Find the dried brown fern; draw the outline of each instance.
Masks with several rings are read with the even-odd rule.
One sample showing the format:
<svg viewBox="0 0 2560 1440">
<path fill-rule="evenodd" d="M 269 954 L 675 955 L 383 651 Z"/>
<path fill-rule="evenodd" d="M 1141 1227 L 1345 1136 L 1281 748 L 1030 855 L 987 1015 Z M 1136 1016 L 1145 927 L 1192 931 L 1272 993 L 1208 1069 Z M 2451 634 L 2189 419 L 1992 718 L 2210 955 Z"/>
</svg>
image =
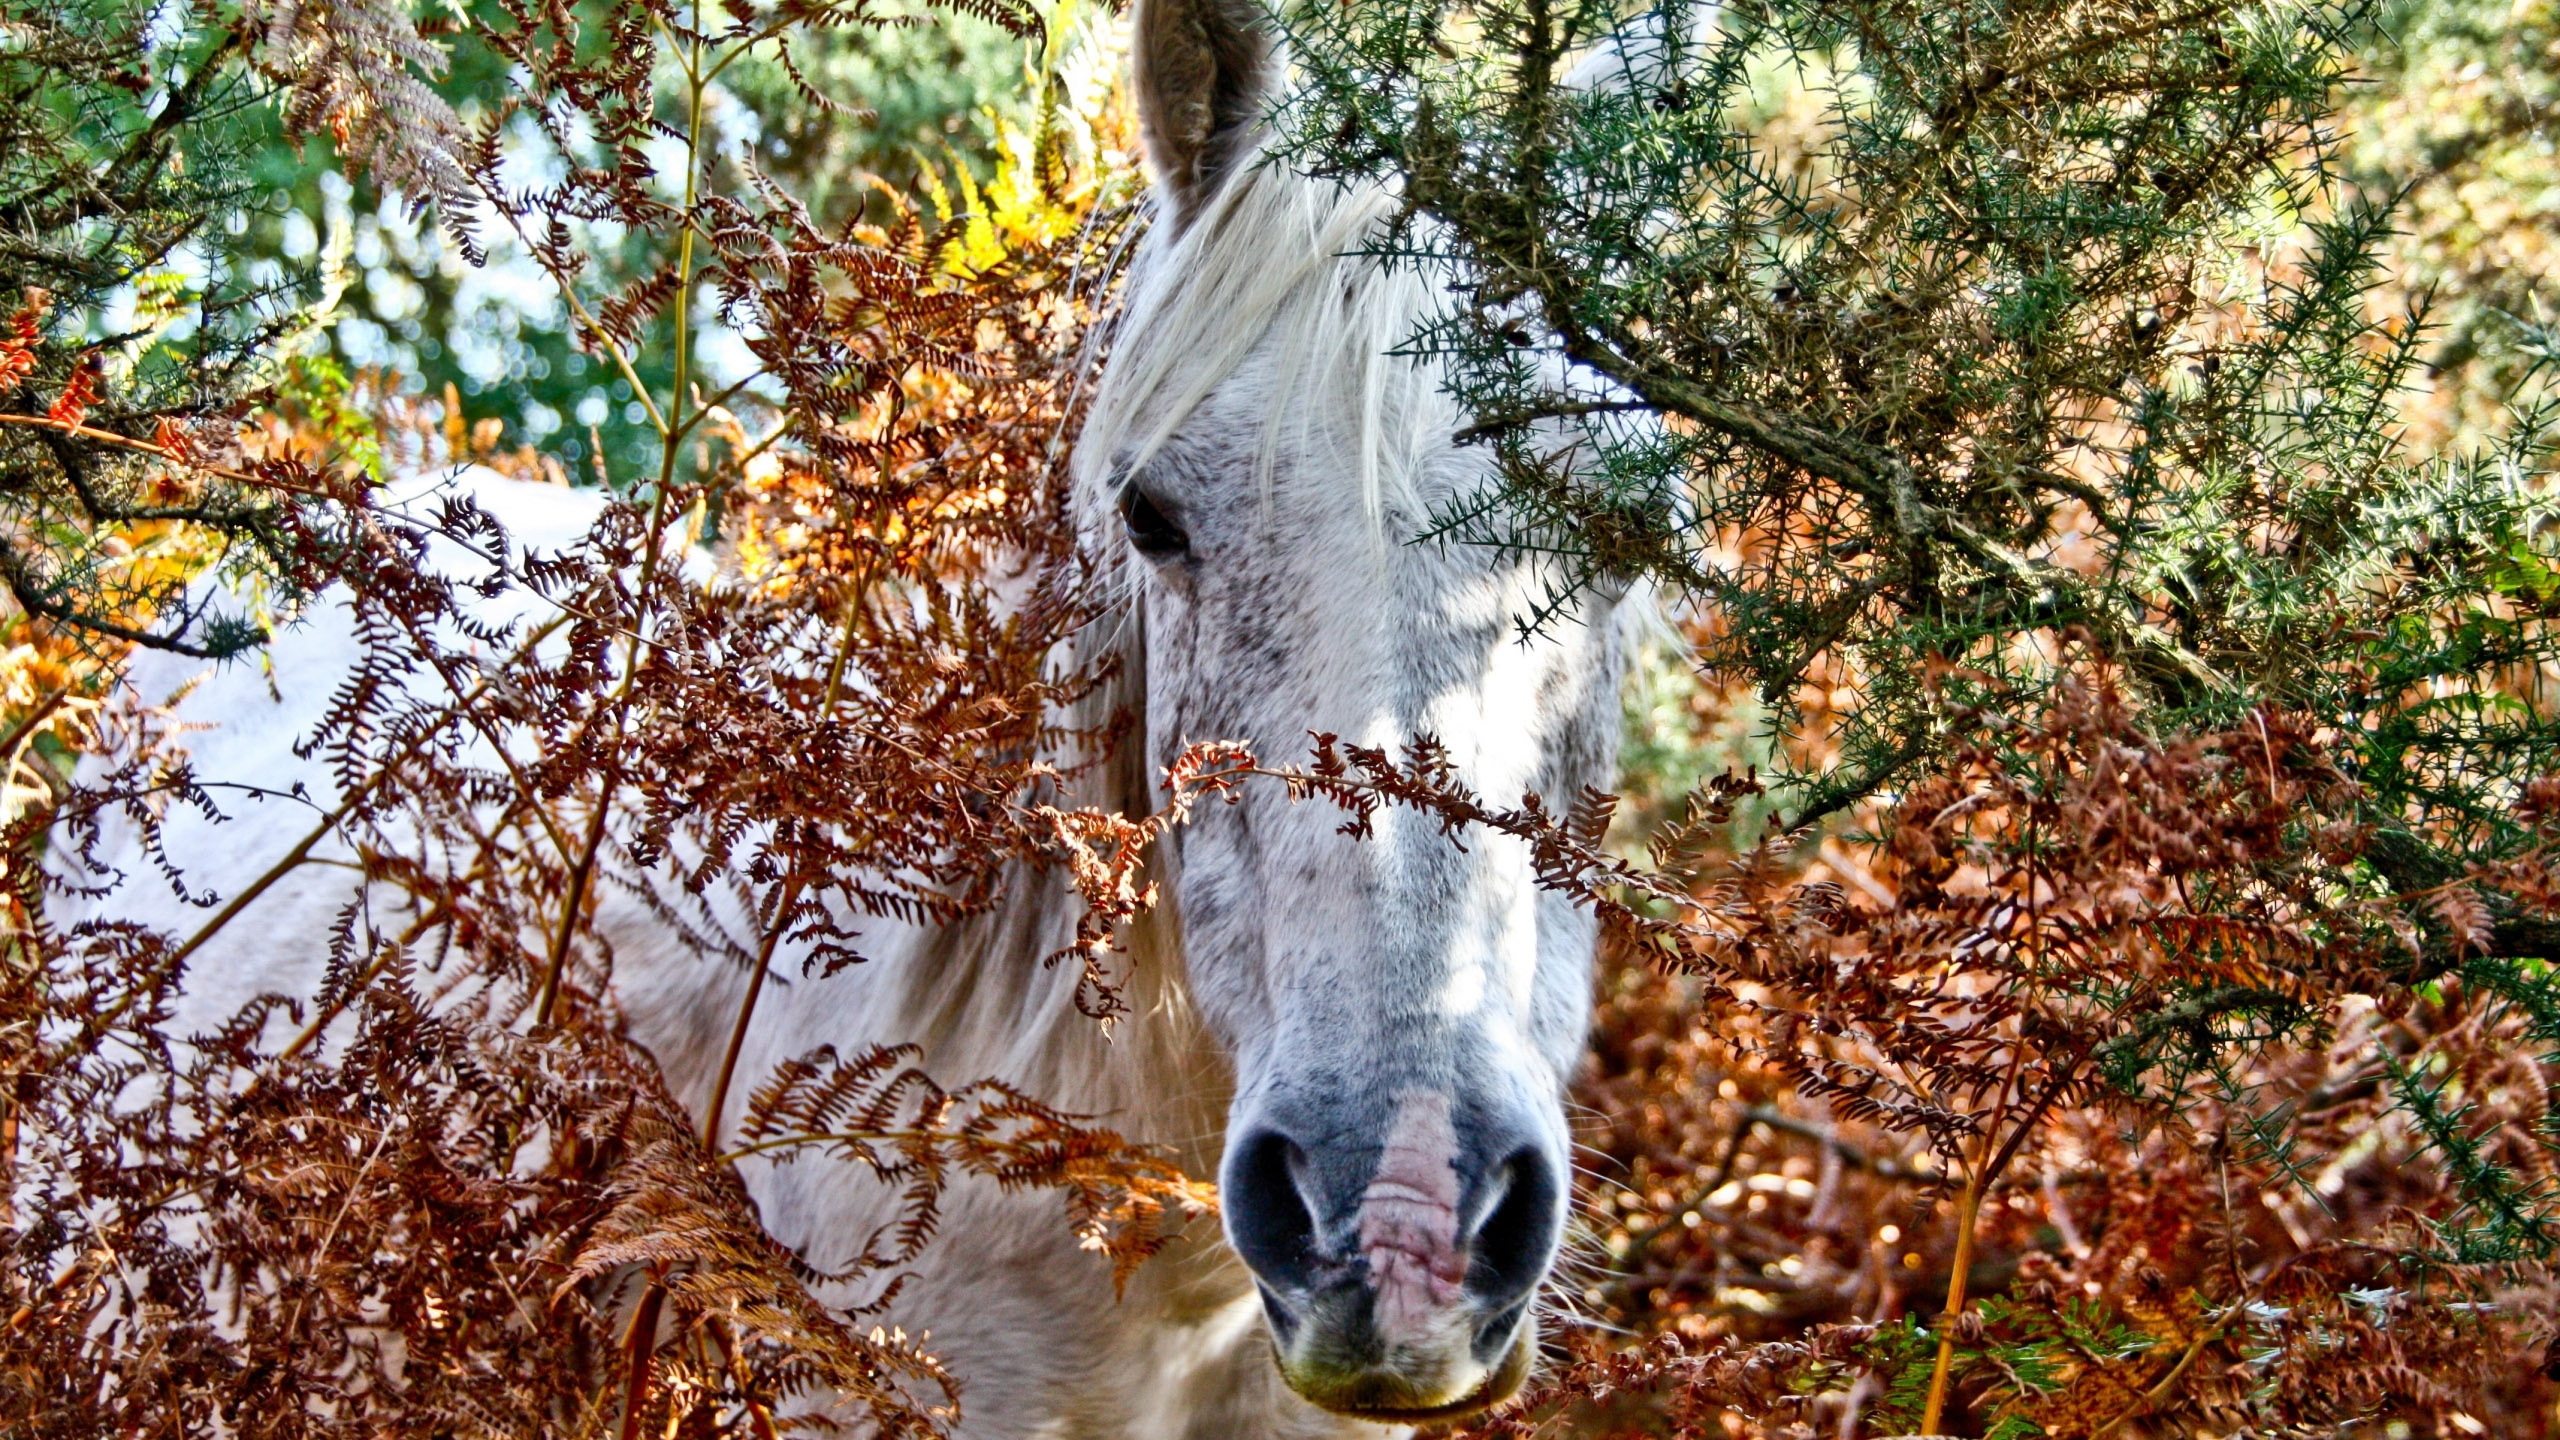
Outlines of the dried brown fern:
<svg viewBox="0 0 2560 1440">
<path fill-rule="evenodd" d="M 231 481 L 272 499 L 289 581 L 347 606 L 363 653 L 304 745 L 337 789 L 301 844 L 181 935 L 99 919 L 67 931 L 49 922 L 43 855 L 92 855 L 115 823 L 182 889 L 155 840 L 170 807 L 222 808 L 234 777 L 195 775 L 152 714 L 135 713 L 104 769 L 14 830 L 5 1023 L 11 1211 L 0 1273 L 0 1426 L 30 1434 L 763 1434 L 856 1422 L 879 1434 L 939 1432 L 956 1412 L 960 1386 L 916 1342 L 814 1298 L 816 1273 L 765 1234 L 730 1166 L 747 1153 L 866 1168 L 903 1201 L 902 1219 L 829 1275 L 884 1299 L 961 1177 L 1060 1191 L 1061 1218 L 1120 1280 L 1209 1200 L 1164 1157 L 989 1079 L 946 1088 L 890 1052 L 719 1079 L 753 1091 L 737 1135 L 698 1130 L 618 1025 L 593 907 L 607 884 L 641 895 L 712 964 L 754 967 L 738 1030 L 785 949 L 817 967 L 852 961 L 866 917 L 943 921 L 993 903 L 1005 865 L 1057 863 L 1111 917 L 1140 901 L 1114 865 L 1092 870 L 1073 838 L 1119 822 L 1060 808 L 1060 757 L 1101 748 L 1058 719 L 1107 674 L 1054 659 L 1094 609 L 1065 519 L 1064 446 L 1086 330 L 1117 221 L 1056 225 L 991 268 L 946 265 L 954 232 L 899 207 L 892 227 L 825 232 L 756 176 L 669 201 L 650 186 L 638 141 L 665 128 L 654 110 L 653 61 L 672 52 L 699 82 L 702 57 L 864 17 L 857 7 L 788 5 L 697 34 L 672 12 L 626 4 L 595 15 L 517 9 L 474 38 L 522 65 L 522 116 L 583 115 L 610 157 L 533 196 L 500 190 L 488 135 L 456 151 L 479 192 L 536 231 L 594 348 L 624 366 L 708 284 L 755 344 L 778 399 L 705 399 L 684 382 L 650 402 L 667 428 L 662 472 L 563 551 L 534 553 L 461 493 L 393 511 L 351 471 L 270 455 Z M 324 852 L 353 857 L 364 890 L 339 917 L 320 993 L 260 1001 L 207 1037 L 174 1033 L 173 1002 L 198 951 Z M 367 118 L 382 102 L 357 52 L 423 62 L 360 15 L 302 9 L 278 20 L 329 60 L 307 79 L 315 115 Z M 566 222 L 599 216 L 682 238 L 676 253 L 619 293 L 591 294 Z M 737 563 L 731 582 L 706 586 L 673 560 L 716 517 Z M 1094 190 L 1044 201 L 1075 219 Z M 1110 981 L 1096 961 L 1089 998 L 1107 1009 Z"/>
</svg>

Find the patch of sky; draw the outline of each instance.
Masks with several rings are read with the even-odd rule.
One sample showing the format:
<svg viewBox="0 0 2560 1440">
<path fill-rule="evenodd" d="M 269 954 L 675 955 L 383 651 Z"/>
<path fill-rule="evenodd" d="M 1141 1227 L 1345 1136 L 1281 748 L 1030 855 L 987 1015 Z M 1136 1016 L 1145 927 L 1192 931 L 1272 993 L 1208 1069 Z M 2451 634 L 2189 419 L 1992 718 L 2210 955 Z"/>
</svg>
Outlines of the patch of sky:
<svg viewBox="0 0 2560 1440">
<path fill-rule="evenodd" d="M 146 53 L 160 50 L 180 43 L 187 35 L 192 7 L 183 0 L 164 0 L 151 13 L 142 30 L 141 42 Z"/>
</svg>

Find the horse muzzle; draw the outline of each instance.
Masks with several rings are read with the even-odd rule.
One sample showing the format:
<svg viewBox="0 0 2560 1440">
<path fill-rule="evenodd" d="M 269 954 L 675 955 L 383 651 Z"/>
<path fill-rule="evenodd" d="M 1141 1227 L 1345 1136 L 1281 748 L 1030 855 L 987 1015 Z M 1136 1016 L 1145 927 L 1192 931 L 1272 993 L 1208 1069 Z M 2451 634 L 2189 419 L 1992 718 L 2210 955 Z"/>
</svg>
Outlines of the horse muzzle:
<svg viewBox="0 0 2560 1440">
<path fill-rule="evenodd" d="M 1280 1370 L 1294 1392 L 1325 1410 L 1383 1422 L 1420 1423 L 1463 1415 L 1500 1402 L 1518 1391 L 1528 1372 L 1535 1347 L 1526 1303 L 1488 1317 L 1459 1310 L 1448 1315 L 1439 1335 L 1387 1337 L 1377 1319 L 1378 1297 L 1370 1287 L 1353 1281 L 1294 1303 L 1264 1286 L 1262 1293 Z"/>
<path fill-rule="evenodd" d="M 1256 1276 L 1281 1373 L 1298 1394 L 1326 1410 L 1387 1422 L 1418 1422 L 1466 1413 L 1507 1399 L 1524 1381 L 1534 1350 L 1531 1302 L 1554 1257 L 1562 1226 L 1561 1166 L 1534 1123 L 1505 1124 L 1500 1113 L 1456 1113 L 1447 1095 L 1408 1090 L 1365 1144 L 1332 1130 L 1333 1144 L 1312 1146 L 1296 1136 L 1326 1133 L 1314 1126 L 1254 1125 L 1231 1149 L 1222 1185 L 1228 1236 Z"/>
</svg>

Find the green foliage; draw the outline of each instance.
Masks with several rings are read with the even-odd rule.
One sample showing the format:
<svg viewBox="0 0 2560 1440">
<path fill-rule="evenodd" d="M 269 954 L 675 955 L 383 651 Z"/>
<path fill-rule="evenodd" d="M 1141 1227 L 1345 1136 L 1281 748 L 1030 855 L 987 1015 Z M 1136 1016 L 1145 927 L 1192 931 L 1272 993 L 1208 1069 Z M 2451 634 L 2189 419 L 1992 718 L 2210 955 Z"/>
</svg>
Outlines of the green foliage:
<svg viewBox="0 0 2560 1440">
<path fill-rule="evenodd" d="M 1906 1428 L 1917 1421 L 1930 1382 L 1930 1358 L 1936 1347 L 1934 1338 L 1912 1317 L 1906 1316 L 1879 1328 L 1865 1347 L 1864 1358 L 1877 1374 L 1886 1377 L 1884 1392 L 1875 1410 L 1877 1424 L 1890 1430 Z"/>
<path fill-rule="evenodd" d="M 242 63 L 240 36 L 190 13 L 128 0 L 88 0 L 38 5 L 12 0 L 6 11 L 8 44 L 0 47 L 0 209 L 12 238 L 0 251 L 0 284 L 12 305 L 29 285 L 47 290 L 71 334 L 58 325 L 36 374 L 59 388 L 69 356 L 96 341 L 114 347 L 124 389 L 137 404 L 238 391 L 260 343 L 291 320 L 298 289 L 248 286 L 224 270 L 227 221 L 257 197 L 248 162 L 275 126 Z"/>
<path fill-rule="evenodd" d="M 270 407 L 300 431 L 317 440 L 326 459 L 360 471 L 376 480 L 384 479 L 381 440 L 377 419 L 358 403 L 358 387 L 345 369 L 326 355 L 297 355 L 286 361 L 271 395 Z"/>
<path fill-rule="evenodd" d="M 279 271 L 252 274 L 238 264 L 237 221 L 260 197 L 253 159 L 277 132 L 274 113 L 248 63 L 252 42 L 236 18 L 214 11 L 113 0 L 0 4 L 0 285 L 0 309 L 16 308 L 18 329 L 0 342 L 0 545 L 0 576 L 24 611 L 82 632 L 212 654 L 232 654 L 259 638 L 247 621 L 170 606 L 191 568 L 135 563 L 121 526 L 192 520 L 237 548 L 242 563 L 276 559 L 267 504 L 198 475 L 172 479 L 141 450 L 109 437 L 222 454 L 245 399 L 270 378 L 269 363 L 305 322 L 309 278 Z"/>
<path fill-rule="evenodd" d="M 2044 1304 L 1994 1297 L 1983 1302 L 1968 1328 L 1974 1339 L 1956 1345 L 1952 1374 L 1972 1383 L 1976 1410 L 1985 1414 L 1984 1440 L 2029 1440 L 2048 1431 L 2015 1408 L 2017 1404 L 2064 1389 L 2075 1367 L 2135 1361 L 2160 1348 L 2161 1338 L 2126 1323 L 2106 1307 L 2077 1297 Z M 1931 1331 L 1908 1317 L 1877 1329 L 1866 1343 L 1863 1357 L 1886 1382 L 1868 1421 L 1868 1434 L 1900 1434 L 1920 1425 L 1938 1340 Z"/>
<path fill-rule="evenodd" d="M 1284 113 L 1299 160 L 1333 174 L 1397 176 L 1408 214 L 1386 249 L 1447 276 L 1455 301 L 1415 343 L 1447 357 L 1508 482 L 1495 497 L 1436 519 L 1445 534 L 1563 556 L 1558 595 L 1605 573 L 1654 575 L 1722 619 L 1700 662 L 1778 706 L 1819 671 L 1851 676 L 1862 696 L 1840 730 L 1838 763 L 1793 778 L 1800 817 L 1881 792 L 1951 744 L 1972 696 L 2033 705 L 2054 673 L 2054 636 L 2078 631 L 2129 666 L 2142 704 L 2164 730 L 2223 723 L 2261 702 L 2309 709 L 2347 734 L 2366 734 L 2375 806 L 2457 849 L 2514 837 L 2496 818 L 2519 779 L 2550 761 L 2548 724 L 2469 682 L 2552 653 L 2536 599 L 2546 587 L 2550 504 L 2523 479 L 2541 463 L 2548 412 L 2527 414 L 2501 449 L 2426 464 L 2404 453 L 2388 424 L 2415 363 L 2415 321 L 2368 316 L 2386 214 L 2338 199 L 2328 106 L 2373 18 L 2365 3 L 2210 3 L 2164 23 L 2140 7 L 2058 0 L 1986 11 L 1908 3 L 1745 3 L 1709 20 L 1685 8 L 1505 0 L 1452 9 L 1408 0 L 1293 11 L 1289 26 L 1310 91 Z M 1788 76 L 1805 102 L 1768 120 Z"/>
<path fill-rule="evenodd" d="M 995 165 L 999 120 L 1027 125 L 1038 105 L 1037 46 L 970 15 L 936 15 L 927 23 L 816 35 L 796 63 L 811 90 L 838 103 L 813 105 L 781 66 L 769 61 L 742 62 L 730 84 L 763 139 L 761 162 L 825 222 L 839 222 L 853 212 L 886 219 L 874 177 L 903 193 L 912 189 L 925 169 L 969 168 L 983 177 Z M 1026 59 L 1036 69 L 1026 85 Z"/>
<path fill-rule="evenodd" d="M 2463 1208 L 2431 1222 L 2447 1260 L 2456 1265 L 2498 1265 L 2545 1258 L 2560 1250 L 2560 1189 L 2548 1179 L 2530 1182 L 2492 1158 L 2490 1146 L 2465 1123 L 2474 1108 L 2463 1102 L 2450 1072 L 2429 1072 L 2387 1057 L 2385 1067 L 2392 1080 L 2400 1110 L 2413 1120 L 2431 1150 L 2458 1182 Z"/>
<path fill-rule="evenodd" d="M 1636 843 L 1677 819 L 1689 796 L 1702 790 L 1714 777 L 1730 772 L 1752 773 L 1770 767 L 1774 758 L 1766 733 L 1762 709 L 1750 694 L 1718 694 L 1705 689 L 1687 662 L 1687 647 L 1654 643 L 1639 646 L 1632 660 L 1622 703 L 1622 735 L 1619 759 L 1619 788 L 1626 802 L 1616 820 L 1621 834 Z M 1740 833 L 1756 834 L 1764 827 L 1770 807 L 1761 796 L 1750 796 L 1735 808 Z"/>
</svg>

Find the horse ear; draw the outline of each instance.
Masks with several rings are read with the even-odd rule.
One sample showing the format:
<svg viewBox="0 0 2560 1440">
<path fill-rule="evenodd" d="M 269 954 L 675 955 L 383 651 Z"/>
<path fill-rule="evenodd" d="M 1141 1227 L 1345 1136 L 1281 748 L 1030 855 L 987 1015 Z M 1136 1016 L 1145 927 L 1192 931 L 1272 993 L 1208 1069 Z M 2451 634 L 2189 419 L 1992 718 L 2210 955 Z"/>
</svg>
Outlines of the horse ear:
<svg viewBox="0 0 2560 1440">
<path fill-rule="evenodd" d="M 1155 179 L 1169 199 L 1176 223 L 1187 224 L 1229 169 L 1250 152 L 1277 60 L 1274 46 L 1257 0 L 1137 0 L 1133 31 L 1133 68 L 1143 142 Z"/>
</svg>

